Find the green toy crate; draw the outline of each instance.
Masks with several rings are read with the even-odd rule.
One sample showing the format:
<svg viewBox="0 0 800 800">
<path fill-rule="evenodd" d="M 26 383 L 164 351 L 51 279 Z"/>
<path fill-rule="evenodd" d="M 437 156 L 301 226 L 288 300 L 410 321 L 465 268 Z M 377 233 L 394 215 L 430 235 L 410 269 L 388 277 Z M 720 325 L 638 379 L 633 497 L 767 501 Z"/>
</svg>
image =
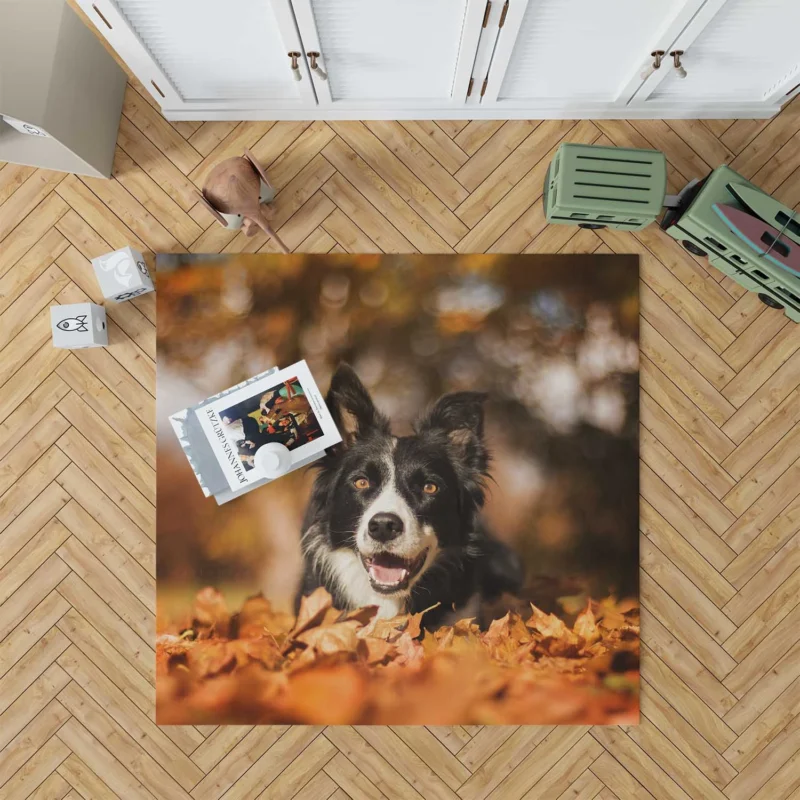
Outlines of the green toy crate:
<svg viewBox="0 0 800 800">
<path fill-rule="evenodd" d="M 573 144 L 561 144 L 547 171 L 544 188 L 544 204 L 547 221 L 551 223 L 570 224 L 586 228 L 598 228 L 607 227 L 624 230 L 639 230 L 654 222 L 662 210 L 666 189 L 666 158 L 660 151 Z"/>
<path fill-rule="evenodd" d="M 714 170 L 703 180 L 681 193 L 679 207 L 668 210 L 661 222 L 661 228 L 669 235 L 682 243 L 685 249 L 697 256 L 708 256 L 710 263 L 748 290 L 756 292 L 761 300 L 770 307 L 784 309 L 787 316 L 795 322 L 800 322 L 800 277 L 773 264 L 755 252 L 727 226 L 712 208 L 713 204 L 727 204 L 746 211 L 738 199 L 727 187 L 732 183 L 759 189 L 729 167 L 721 166 Z"/>
</svg>

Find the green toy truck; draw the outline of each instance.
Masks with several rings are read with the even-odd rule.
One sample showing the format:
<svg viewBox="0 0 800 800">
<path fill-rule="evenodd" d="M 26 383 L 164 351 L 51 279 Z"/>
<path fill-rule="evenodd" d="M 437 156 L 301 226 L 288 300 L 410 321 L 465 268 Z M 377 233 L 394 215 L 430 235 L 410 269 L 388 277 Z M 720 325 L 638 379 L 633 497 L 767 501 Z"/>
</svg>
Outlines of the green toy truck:
<svg viewBox="0 0 800 800">
<path fill-rule="evenodd" d="M 745 288 L 756 293 L 761 301 L 772 308 L 783 309 L 790 319 L 800 323 L 800 273 L 776 263 L 776 254 L 760 253 L 726 224 L 720 211 L 741 210 L 763 221 L 764 229 L 774 231 L 769 250 L 800 247 L 799 223 L 793 211 L 771 200 L 763 205 L 782 209 L 776 221 L 764 215 L 760 209 L 747 208 L 732 188 L 750 187 L 749 195 L 766 200 L 770 197 L 726 165 L 720 166 L 703 179 L 691 181 L 678 196 L 666 195 L 666 162 L 664 154 L 658 151 L 562 143 L 550 165 L 545 180 L 543 200 L 547 222 L 596 229 L 608 227 L 623 230 L 640 230 L 656 220 L 666 205 L 659 227 L 694 255 L 708 258 L 710 263 Z"/>
<path fill-rule="evenodd" d="M 729 185 L 743 185 L 761 191 L 728 166 L 719 166 L 703 180 L 690 187 L 679 196 L 679 206 L 667 210 L 659 226 L 668 234 L 681 242 L 685 249 L 697 256 L 708 256 L 711 264 L 747 289 L 757 293 L 762 302 L 771 307 L 785 310 L 786 315 L 795 322 L 800 322 L 800 276 L 774 265 L 767 259 L 761 257 L 727 226 L 713 208 L 714 204 L 731 206 L 748 211 L 730 189 Z"/>
<path fill-rule="evenodd" d="M 599 228 L 608 227 L 623 230 L 639 230 L 654 222 L 663 209 L 666 187 L 666 158 L 660 151 L 573 144 L 561 144 L 548 169 L 544 187 L 544 203 L 548 221 L 552 223 L 575 224 L 584 228 Z"/>
</svg>

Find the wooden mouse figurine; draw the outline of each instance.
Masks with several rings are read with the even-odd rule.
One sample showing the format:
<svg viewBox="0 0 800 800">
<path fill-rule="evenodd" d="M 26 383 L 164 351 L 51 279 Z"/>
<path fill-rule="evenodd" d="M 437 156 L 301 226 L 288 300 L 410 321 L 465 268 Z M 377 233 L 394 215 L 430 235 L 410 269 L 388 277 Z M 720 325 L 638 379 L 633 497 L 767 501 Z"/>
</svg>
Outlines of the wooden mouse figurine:
<svg viewBox="0 0 800 800">
<path fill-rule="evenodd" d="M 243 156 L 229 158 L 221 162 L 209 173 L 200 196 L 201 200 L 215 218 L 225 227 L 231 229 L 242 227 L 246 236 L 253 236 L 259 228 L 274 240 L 283 253 L 291 252 L 270 225 L 272 209 L 263 203 L 269 203 L 275 194 L 263 169 L 246 148 Z"/>
</svg>

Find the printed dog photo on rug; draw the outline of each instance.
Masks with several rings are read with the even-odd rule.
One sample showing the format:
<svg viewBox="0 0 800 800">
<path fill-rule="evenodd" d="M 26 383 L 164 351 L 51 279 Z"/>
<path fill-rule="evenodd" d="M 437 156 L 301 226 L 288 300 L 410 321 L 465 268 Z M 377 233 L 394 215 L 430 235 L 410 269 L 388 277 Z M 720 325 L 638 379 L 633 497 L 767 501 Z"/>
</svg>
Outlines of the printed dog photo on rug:
<svg viewBox="0 0 800 800">
<path fill-rule="evenodd" d="M 389 725 L 634 724 L 639 720 L 639 654 L 638 257 L 612 255 L 288 255 L 161 256 L 158 260 L 157 525 L 157 721 L 161 724 L 385 724 Z M 322 442 L 318 460 L 220 505 L 208 500 L 169 422 L 169 417 L 275 366 L 287 371 L 213 404 L 224 433 L 248 471 L 257 448 L 278 441 L 296 452 L 310 441 Z M 338 437 L 319 440 L 332 418 Z M 304 360 L 308 374 L 293 371 Z"/>
<path fill-rule="evenodd" d="M 423 619 L 426 627 L 433 628 L 448 616 L 460 615 L 468 605 L 521 589 L 523 568 L 514 550 L 492 537 L 481 518 L 487 483 L 491 478 L 483 427 L 483 405 L 487 395 L 477 392 L 460 392 L 443 395 L 417 422 L 412 436 L 392 436 L 389 420 L 377 410 L 367 390 L 351 367 L 342 364 L 333 375 L 327 402 L 344 439 L 320 465 L 303 527 L 304 573 L 300 598 L 321 586 L 332 595 L 334 606 L 348 611 L 373 605 L 383 618 L 430 609 Z"/>
</svg>

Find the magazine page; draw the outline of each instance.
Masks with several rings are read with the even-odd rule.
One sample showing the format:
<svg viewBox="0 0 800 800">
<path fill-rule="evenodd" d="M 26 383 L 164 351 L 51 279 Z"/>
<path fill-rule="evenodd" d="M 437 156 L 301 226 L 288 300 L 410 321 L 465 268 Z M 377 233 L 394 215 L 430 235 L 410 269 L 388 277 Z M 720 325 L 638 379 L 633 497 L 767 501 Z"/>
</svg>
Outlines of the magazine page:
<svg viewBox="0 0 800 800">
<path fill-rule="evenodd" d="M 339 442 L 341 438 L 305 361 L 301 361 L 199 407 L 195 413 L 231 490 L 236 491 L 268 477 L 259 466 L 256 451 L 266 444 L 277 443 L 287 448 L 291 455 L 290 471 L 327 448 Z"/>
</svg>

